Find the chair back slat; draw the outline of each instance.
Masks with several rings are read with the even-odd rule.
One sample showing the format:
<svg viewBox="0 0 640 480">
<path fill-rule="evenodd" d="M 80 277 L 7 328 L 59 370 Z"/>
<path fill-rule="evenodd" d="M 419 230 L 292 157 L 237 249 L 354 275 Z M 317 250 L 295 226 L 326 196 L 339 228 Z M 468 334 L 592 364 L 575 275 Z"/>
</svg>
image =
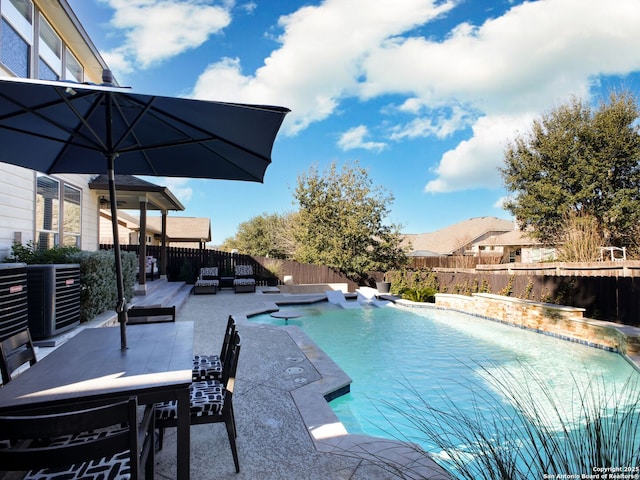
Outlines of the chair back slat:
<svg viewBox="0 0 640 480">
<path fill-rule="evenodd" d="M 128 321 L 129 324 L 140 324 L 166 322 L 175 322 L 176 318 L 176 305 L 167 307 L 155 306 L 146 307 L 144 306 L 134 306 L 127 311 Z"/>
<path fill-rule="evenodd" d="M 2 376 L 2 380 L 3 384 L 9 383 L 13 377 L 16 370 L 23 365 L 29 363 L 30 367 L 37 362 L 35 351 L 30 334 L 29 330 L 26 329 L 0 342 L 0 368 Z"/>
<path fill-rule="evenodd" d="M 223 366 L 227 355 L 229 347 L 230 342 L 231 342 L 234 335 L 236 326 L 235 321 L 230 314 L 227 324 L 219 358 L 223 362 Z"/>
<path fill-rule="evenodd" d="M 0 448 L 0 465 L 7 471 L 21 471 L 48 468 L 57 468 L 73 465 L 79 466 L 84 462 L 112 457 L 128 450 L 131 478 L 139 478 L 141 467 L 141 453 L 145 454 L 147 469 L 152 468 L 148 455 L 153 455 L 153 444 L 154 410 L 153 406 L 147 406 L 142 420 L 147 430 L 142 432 L 138 431 L 138 405 L 136 397 L 127 400 L 105 405 L 83 408 L 83 404 L 75 404 L 47 409 L 47 413 L 38 413 L 32 409 L 26 412 L 0 416 L 0 440 L 9 441 L 11 446 Z M 147 476 L 152 476 L 152 472 L 147 471 Z"/>
<path fill-rule="evenodd" d="M 223 366 L 222 382 L 228 395 L 232 395 L 233 393 L 234 385 L 241 345 L 241 335 L 236 331 L 231 342 L 230 342 L 228 351 Z M 231 401 L 225 401 L 225 408 L 231 405 Z"/>
</svg>

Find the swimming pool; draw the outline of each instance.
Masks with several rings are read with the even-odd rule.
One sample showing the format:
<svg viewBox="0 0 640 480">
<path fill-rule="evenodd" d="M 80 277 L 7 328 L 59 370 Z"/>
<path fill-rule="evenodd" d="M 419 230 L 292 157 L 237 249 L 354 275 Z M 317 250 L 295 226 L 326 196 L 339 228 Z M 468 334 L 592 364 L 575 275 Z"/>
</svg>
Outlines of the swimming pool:
<svg viewBox="0 0 640 480">
<path fill-rule="evenodd" d="M 472 416 L 483 410 L 482 416 L 489 424 L 496 410 L 494 405 L 480 405 L 475 395 L 475 385 L 490 386 L 492 375 L 499 376 L 501 371 L 508 371 L 513 378 L 526 380 L 528 373 L 534 371 L 559 398 L 576 401 L 575 385 L 586 385 L 594 379 L 601 378 L 621 392 L 627 380 L 639 374 L 621 355 L 460 313 L 436 309 L 407 309 L 398 307 L 345 309 L 329 304 L 316 304 L 309 306 L 282 307 L 302 311 L 303 317 L 287 321 L 298 326 L 352 378 L 351 392 L 332 401 L 331 406 L 350 433 L 361 433 L 389 438 L 399 436 L 390 425 L 403 425 L 402 433 L 428 451 L 439 454 L 438 446 L 428 443 L 421 431 L 412 431 L 405 418 L 383 401 L 395 403 L 423 401 L 437 408 L 448 409 L 447 400 L 454 400 L 458 408 Z M 503 392 L 493 391 L 493 396 L 484 400 L 501 404 L 501 412 L 508 415 L 515 409 Z M 266 314 L 251 318 L 254 322 L 283 325 L 285 320 L 276 320 Z M 577 414 L 576 406 L 566 405 L 566 412 Z M 412 389 L 419 393 L 420 400 L 412 393 Z M 617 404 L 627 400 L 618 398 Z"/>
</svg>

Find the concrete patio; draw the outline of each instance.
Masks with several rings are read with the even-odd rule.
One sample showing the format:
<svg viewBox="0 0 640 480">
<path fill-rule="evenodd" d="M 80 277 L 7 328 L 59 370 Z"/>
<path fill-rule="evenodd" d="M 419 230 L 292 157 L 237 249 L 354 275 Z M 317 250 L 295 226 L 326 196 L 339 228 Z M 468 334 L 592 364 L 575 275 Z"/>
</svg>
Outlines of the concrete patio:
<svg viewBox="0 0 640 480">
<path fill-rule="evenodd" d="M 234 405 L 238 434 L 237 440 L 241 471 L 236 475 L 224 424 L 193 426 L 191 433 L 191 478 L 195 480 L 212 479 L 331 479 L 448 478 L 434 463 L 405 444 L 366 436 L 348 434 L 325 400 L 324 395 L 348 384 L 350 380 L 338 366 L 320 350 L 296 326 L 274 327 L 249 323 L 246 316 L 261 310 L 277 308 L 275 302 L 318 300 L 318 295 L 295 295 L 254 293 L 234 294 L 232 290 L 223 290 L 214 295 L 190 296 L 179 311 L 177 321 L 191 321 L 195 322 L 194 353 L 218 353 L 228 315 L 233 314 L 242 337 L 242 348 L 238 369 Z M 156 478 L 175 479 L 175 434 L 169 430 L 163 450 L 157 454 Z"/>
</svg>

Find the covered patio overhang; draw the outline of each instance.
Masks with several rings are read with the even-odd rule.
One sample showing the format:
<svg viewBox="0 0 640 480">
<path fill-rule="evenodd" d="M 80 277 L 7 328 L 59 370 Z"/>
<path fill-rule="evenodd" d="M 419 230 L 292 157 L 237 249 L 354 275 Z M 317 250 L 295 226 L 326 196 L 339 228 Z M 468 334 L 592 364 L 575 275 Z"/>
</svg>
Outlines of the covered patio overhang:
<svg viewBox="0 0 640 480">
<path fill-rule="evenodd" d="M 139 270 L 137 293 L 146 293 L 146 259 L 147 253 L 146 244 L 147 210 L 161 211 L 161 251 L 158 267 L 161 278 L 166 278 L 167 218 L 168 211 L 182 211 L 186 209 L 167 187 L 157 185 L 130 175 L 115 175 L 117 206 L 119 210 L 140 210 Z M 89 188 L 95 192 L 99 199 L 101 209 L 109 209 L 109 191 L 107 175 L 97 175 L 89 184 Z"/>
</svg>

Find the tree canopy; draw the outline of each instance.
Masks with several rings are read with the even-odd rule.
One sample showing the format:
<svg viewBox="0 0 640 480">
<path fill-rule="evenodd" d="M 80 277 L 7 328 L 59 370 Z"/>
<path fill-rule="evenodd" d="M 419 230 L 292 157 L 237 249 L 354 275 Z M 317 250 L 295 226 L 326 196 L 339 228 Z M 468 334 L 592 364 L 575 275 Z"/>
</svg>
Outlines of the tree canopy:
<svg viewBox="0 0 640 480">
<path fill-rule="evenodd" d="M 405 253 L 400 245 L 401 239 L 398 225 L 384 224 L 394 197 L 382 187 L 373 185 L 366 170 L 356 163 L 351 166 L 345 164 L 340 171 L 334 161 L 323 173 L 314 166 L 306 173 L 299 176 L 294 196 L 299 205 L 294 232 L 295 246 L 295 259 L 300 262 L 319 264 L 336 268 L 348 275 L 358 276 L 370 271 L 382 271 L 401 265 L 405 260 Z"/>
<path fill-rule="evenodd" d="M 556 108 L 534 121 L 529 132 L 518 135 L 506 148 L 503 167 L 501 171 L 505 186 L 512 195 L 504 207 L 514 215 L 522 229 L 530 229 L 533 236 L 548 244 L 561 243 L 567 218 L 573 216 L 593 218 L 599 232 L 608 244 L 618 246 L 635 245 L 640 217 L 640 141 L 638 119 L 639 111 L 635 98 L 628 92 L 619 94 L 611 93 L 608 103 L 603 101 L 595 111 L 586 103 L 576 98 Z"/>
<path fill-rule="evenodd" d="M 240 224 L 235 236 L 224 241 L 221 248 L 228 251 L 237 250 L 245 254 L 277 258 L 290 258 L 293 254 L 294 250 L 291 230 L 295 214 L 291 213 L 283 215 L 264 213 Z"/>
</svg>

